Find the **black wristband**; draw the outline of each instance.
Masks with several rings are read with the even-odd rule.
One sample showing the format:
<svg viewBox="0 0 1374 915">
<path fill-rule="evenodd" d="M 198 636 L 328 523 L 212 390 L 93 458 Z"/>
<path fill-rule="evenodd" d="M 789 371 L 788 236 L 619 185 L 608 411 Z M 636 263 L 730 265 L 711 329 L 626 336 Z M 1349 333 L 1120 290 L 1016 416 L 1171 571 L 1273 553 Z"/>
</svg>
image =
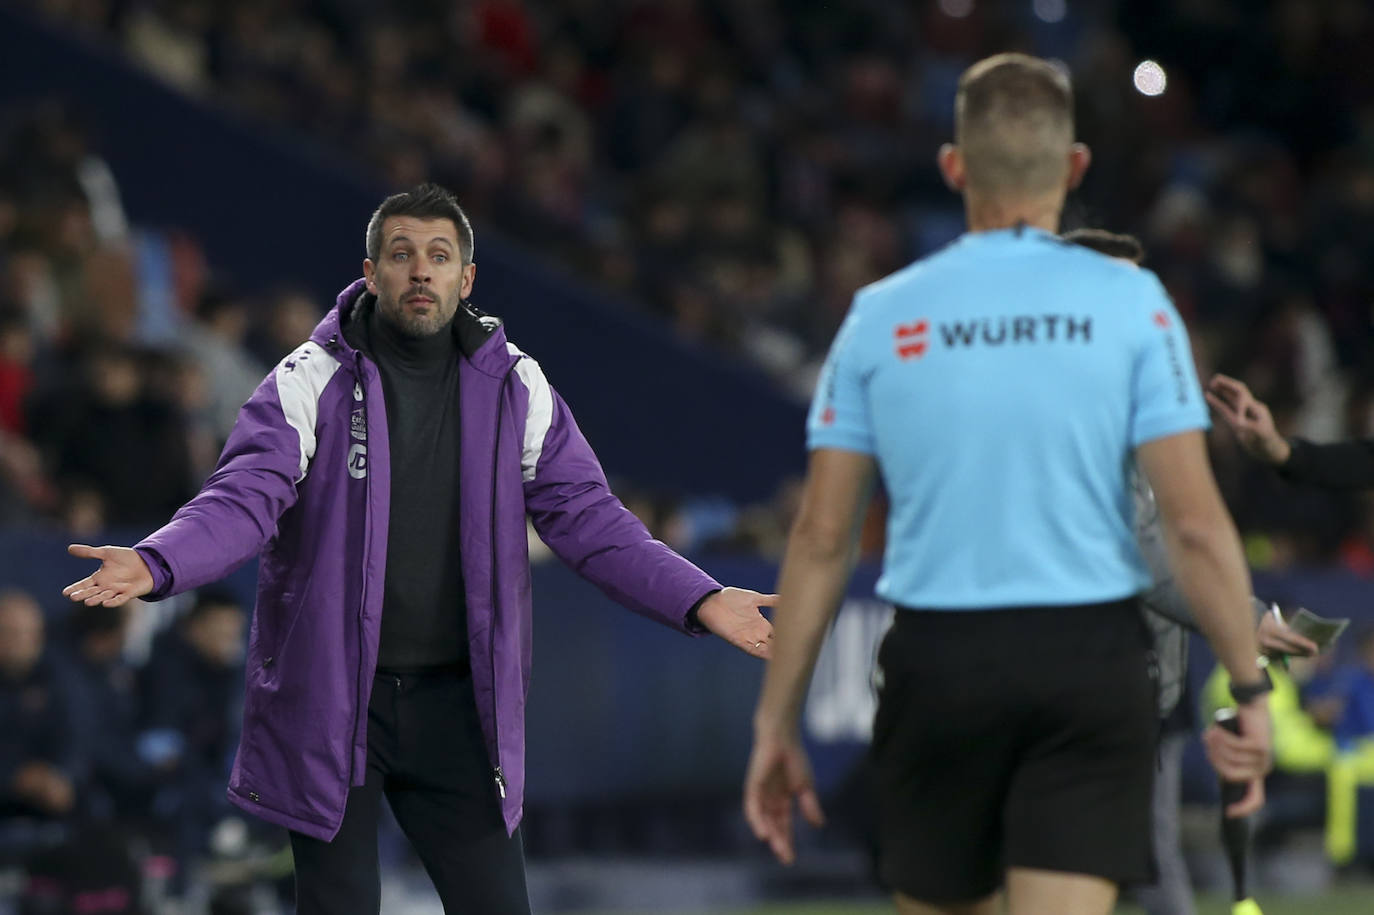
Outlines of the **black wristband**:
<svg viewBox="0 0 1374 915">
<path fill-rule="evenodd" d="M 1260 696 L 1272 691 L 1273 684 L 1267 669 L 1259 668 L 1260 682 L 1240 685 L 1233 682 L 1230 685 L 1230 693 L 1235 702 L 1239 705 L 1247 704 Z"/>
</svg>

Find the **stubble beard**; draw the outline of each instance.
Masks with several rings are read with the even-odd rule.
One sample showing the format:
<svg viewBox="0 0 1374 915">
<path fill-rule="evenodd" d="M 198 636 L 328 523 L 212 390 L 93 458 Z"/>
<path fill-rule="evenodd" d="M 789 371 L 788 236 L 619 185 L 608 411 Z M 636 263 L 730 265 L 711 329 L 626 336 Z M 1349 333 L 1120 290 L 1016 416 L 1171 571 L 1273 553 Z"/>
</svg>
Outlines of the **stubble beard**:
<svg viewBox="0 0 1374 915">
<path fill-rule="evenodd" d="M 418 339 L 432 337 L 446 328 L 456 313 L 459 296 L 455 293 L 452 301 L 445 303 L 436 302 L 437 307 L 431 315 L 414 315 L 407 312 L 399 297 L 393 298 L 389 302 L 379 299 L 378 306 L 379 313 L 405 336 Z M 410 294 L 408 289 L 402 296 Z"/>
</svg>

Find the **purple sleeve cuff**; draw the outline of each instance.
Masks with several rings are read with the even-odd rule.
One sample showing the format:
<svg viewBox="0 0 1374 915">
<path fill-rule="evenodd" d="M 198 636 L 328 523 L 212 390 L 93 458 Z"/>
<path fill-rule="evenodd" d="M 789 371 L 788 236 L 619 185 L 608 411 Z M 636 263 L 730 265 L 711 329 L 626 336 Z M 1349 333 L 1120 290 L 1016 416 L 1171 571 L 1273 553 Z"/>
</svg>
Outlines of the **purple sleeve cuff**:
<svg viewBox="0 0 1374 915">
<path fill-rule="evenodd" d="M 173 577 L 169 566 L 160 554 L 150 547 L 136 546 L 135 551 L 144 562 L 153 578 L 153 590 L 142 599 L 150 601 L 156 601 L 166 596 L 172 584 Z"/>
<path fill-rule="evenodd" d="M 698 611 L 709 597 L 723 590 L 720 586 L 716 586 L 704 594 L 692 604 L 685 617 L 685 631 L 691 635 L 701 635 L 706 634 L 710 631 L 698 621 Z"/>
</svg>

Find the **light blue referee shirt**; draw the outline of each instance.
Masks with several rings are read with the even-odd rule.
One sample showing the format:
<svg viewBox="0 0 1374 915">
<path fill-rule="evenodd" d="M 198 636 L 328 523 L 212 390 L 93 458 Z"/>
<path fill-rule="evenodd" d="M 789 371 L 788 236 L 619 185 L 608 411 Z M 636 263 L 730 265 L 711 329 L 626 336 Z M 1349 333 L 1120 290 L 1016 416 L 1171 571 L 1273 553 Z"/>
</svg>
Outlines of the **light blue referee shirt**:
<svg viewBox="0 0 1374 915">
<path fill-rule="evenodd" d="M 943 250 L 859 291 L 826 361 L 808 421 L 808 447 L 844 449 L 875 456 L 891 502 L 879 596 L 901 606 L 936 609 L 971 609 L 1103 602 L 1137 594 L 1151 582 L 1133 535 L 1130 469 L 1135 448 L 1144 442 L 1209 425 L 1185 328 L 1155 274 L 1030 227 L 967 234 Z"/>
</svg>

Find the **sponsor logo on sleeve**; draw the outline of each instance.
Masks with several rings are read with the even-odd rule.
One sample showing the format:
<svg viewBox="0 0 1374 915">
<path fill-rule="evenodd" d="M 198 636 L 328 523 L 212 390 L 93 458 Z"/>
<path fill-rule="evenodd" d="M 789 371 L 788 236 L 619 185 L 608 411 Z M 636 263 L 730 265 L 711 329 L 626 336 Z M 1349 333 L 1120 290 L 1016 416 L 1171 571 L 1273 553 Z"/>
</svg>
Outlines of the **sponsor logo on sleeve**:
<svg viewBox="0 0 1374 915">
<path fill-rule="evenodd" d="M 1169 315 L 1162 310 L 1154 313 L 1152 320 L 1154 324 L 1164 332 L 1165 349 L 1171 375 L 1174 385 L 1176 402 L 1181 405 L 1189 402 L 1189 384 L 1183 367 L 1182 356 L 1179 351 L 1179 342 L 1176 334 L 1171 332 L 1173 323 Z"/>
</svg>

